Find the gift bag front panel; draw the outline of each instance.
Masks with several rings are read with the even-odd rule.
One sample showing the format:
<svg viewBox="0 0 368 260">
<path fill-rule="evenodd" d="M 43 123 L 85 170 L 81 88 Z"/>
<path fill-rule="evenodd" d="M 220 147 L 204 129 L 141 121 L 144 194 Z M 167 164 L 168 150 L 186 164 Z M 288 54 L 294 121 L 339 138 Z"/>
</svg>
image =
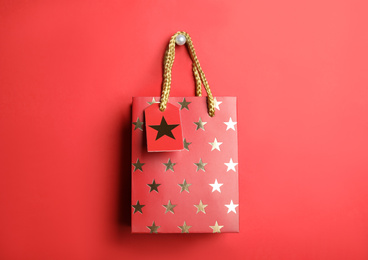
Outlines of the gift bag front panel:
<svg viewBox="0 0 368 260">
<path fill-rule="evenodd" d="M 169 152 L 147 152 L 144 118 L 144 110 L 155 100 L 161 100 L 157 97 L 134 97 L 132 109 L 132 225 L 132 232 L 145 233 L 176 233 L 187 232 L 192 233 L 239 232 L 238 158 L 237 121 L 236 97 L 216 97 L 216 113 L 214 117 L 208 116 L 207 97 L 188 97 L 184 98 L 170 97 L 169 102 L 181 109 L 181 116 L 185 149 L 181 151 Z"/>
</svg>

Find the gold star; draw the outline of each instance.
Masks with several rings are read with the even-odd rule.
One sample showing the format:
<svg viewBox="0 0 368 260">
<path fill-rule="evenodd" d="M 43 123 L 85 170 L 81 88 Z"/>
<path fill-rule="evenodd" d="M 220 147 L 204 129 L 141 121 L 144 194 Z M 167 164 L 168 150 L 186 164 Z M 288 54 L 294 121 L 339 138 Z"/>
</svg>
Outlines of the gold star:
<svg viewBox="0 0 368 260">
<path fill-rule="evenodd" d="M 174 214 L 174 207 L 178 206 L 170 203 L 172 202 L 169 200 L 167 205 L 164 205 L 162 206 L 166 208 L 165 214 L 168 212 L 170 212 Z"/>
<path fill-rule="evenodd" d="M 197 167 L 197 171 L 196 169 L 197 173 L 200 169 L 201 170 L 205 171 L 205 168 L 204 167 L 209 163 L 204 163 L 201 158 L 199 161 L 199 163 L 194 163 Z"/>
<path fill-rule="evenodd" d="M 166 171 L 170 170 L 174 172 L 174 170 L 173 166 L 177 165 L 175 164 L 177 163 L 172 163 L 170 158 L 168 161 L 168 163 L 163 163 L 166 167 L 165 171 Z"/>
<path fill-rule="evenodd" d="M 185 98 L 184 98 L 182 102 L 178 102 L 181 106 L 180 110 L 184 109 L 184 108 L 188 110 L 189 110 L 188 105 L 192 102 L 187 102 Z"/>
<path fill-rule="evenodd" d="M 132 205 L 133 209 L 134 207 L 134 213 L 133 211 L 134 215 L 136 212 L 141 212 L 139 213 L 143 214 L 142 209 L 145 205 L 141 205 L 138 200 L 137 201 L 136 205 Z"/>
<path fill-rule="evenodd" d="M 221 226 L 217 224 L 219 223 L 216 221 L 215 226 L 211 226 L 209 227 L 213 229 L 213 233 L 221 233 L 220 229 L 224 227 L 225 226 Z"/>
<path fill-rule="evenodd" d="M 209 142 L 209 143 L 212 147 L 211 151 L 214 151 L 212 150 L 216 149 L 220 151 L 220 146 L 222 143 L 223 142 L 218 142 L 216 138 L 215 138 L 214 142 Z"/>
<path fill-rule="evenodd" d="M 189 151 L 189 146 L 191 143 L 192 142 L 187 142 L 185 138 L 184 139 L 184 149 L 185 149 Z"/>
<path fill-rule="evenodd" d="M 189 229 L 193 226 L 188 226 L 184 220 L 184 222 L 183 226 L 179 226 L 177 227 L 181 229 L 181 233 L 189 233 Z"/>
<path fill-rule="evenodd" d="M 205 131 L 204 125 L 208 123 L 207 122 L 203 122 L 201 118 L 200 117 L 198 122 L 195 122 L 193 123 L 197 125 L 196 130 L 201 129 L 204 131 Z"/>
<path fill-rule="evenodd" d="M 202 213 L 206 214 L 205 209 L 208 205 L 203 204 L 201 200 L 200 201 L 198 205 L 194 205 L 197 209 L 196 215 L 197 214 L 200 212 L 204 212 Z"/>
<path fill-rule="evenodd" d="M 217 101 L 216 97 L 215 99 L 214 97 L 214 105 L 216 109 L 220 110 L 219 105 L 223 102 L 221 101 Z"/>
<path fill-rule="evenodd" d="M 142 131 L 143 131 L 142 124 L 143 126 L 143 122 L 140 121 L 139 117 L 137 117 L 137 121 L 135 122 L 133 122 L 134 127 L 135 125 L 134 130 L 139 129 Z"/>
<path fill-rule="evenodd" d="M 142 163 L 138 160 L 140 159 L 138 158 L 136 163 L 132 163 L 135 168 L 134 167 L 134 172 L 137 170 L 141 170 L 139 171 L 143 172 L 142 166 L 146 163 Z"/>
<path fill-rule="evenodd" d="M 157 233 L 155 234 L 159 233 L 157 231 L 159 227 L 160 229 L 160 226 L 156 226 L 155 222 L 154 220 L 152 226 L 147 226 L 148 229 L 150 229 L 150 233 Z"/>
<path fill-rule="evenodd" d="M 181 187 L 181 191 L 179 192 L 183 192 L 184 190 L 188 192 L 189 194 L 189 186 L 193 185 L 192 184 L 188 184 L 185 179 L 184 180 L 183 184 L 177 184 Z"/>
<path fill-rule="evenodd" d="M 150 105 L 151 105 L 155 103 L 160 103 L 156 101 L 154 97 L 151 102 L 146 102 Z"/>
<path fill-rule="evenodd" d="M 147 184 L 150 188 L 150 192 L 154 191 L 153 190 L 157 192 L 158 194 L 158 187 L 162 184 L 156 184 L 155 179 L 154 179 L 152 183 L 153 184 Z"/>
</svg>

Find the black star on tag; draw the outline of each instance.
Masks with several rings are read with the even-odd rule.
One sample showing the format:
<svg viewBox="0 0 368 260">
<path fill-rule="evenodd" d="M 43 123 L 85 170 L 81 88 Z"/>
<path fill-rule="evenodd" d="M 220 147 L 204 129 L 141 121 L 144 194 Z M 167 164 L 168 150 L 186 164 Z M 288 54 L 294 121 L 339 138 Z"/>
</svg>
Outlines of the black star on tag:
<svg viewBox="0 0 368 260">
<path fill-rule="evenodd" d="M 167 136 L 173 139 L 175 139 L 174 134 L 173 136 L 172 130 L 178 126 L 179 126 L 179 124 L 175 124 L 171 125 L 167 124 L 166 120 L 165 119 L 163 115 L 162 118 L 160 125 L 150 125 L 148 126 L 158 131 L 157 133 L 156 140 L 157 140 L 162 137 L 166 135 Z"/>
</svg>

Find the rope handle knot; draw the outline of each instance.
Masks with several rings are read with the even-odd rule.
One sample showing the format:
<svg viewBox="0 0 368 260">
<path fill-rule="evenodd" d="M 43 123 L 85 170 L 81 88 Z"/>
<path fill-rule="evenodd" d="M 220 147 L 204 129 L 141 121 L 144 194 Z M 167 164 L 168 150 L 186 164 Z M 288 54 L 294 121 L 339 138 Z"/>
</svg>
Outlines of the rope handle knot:
<svg viewBox="0 0 368 260">
<path fill-rule="evenodd" d="M 164 62 L 164 67 L 163 82 L 161 98 L 160 105 L 160 111 L 165 111 L 169 97 L 171 87 L 172 69 L 175 57 L 175 50 L 176 38 L 180 35 L 185 36 L 186 40 L 184 44 L 186 45 L 193 63 L 193 72 L 196 84 L 196 96 L 202 96 L 202 83 L 207 93 L 207 98 L 208 112 L 211 117 L 213 117 L 215 113 L 215 104 L 214 99 L 204 73 L 201 67 L 196 54 L 191 38 L 188 33 L 183 31 L 179 31 L 172 36 L 169 42 L 168 48 L 165 53 Z"/>
</svg>

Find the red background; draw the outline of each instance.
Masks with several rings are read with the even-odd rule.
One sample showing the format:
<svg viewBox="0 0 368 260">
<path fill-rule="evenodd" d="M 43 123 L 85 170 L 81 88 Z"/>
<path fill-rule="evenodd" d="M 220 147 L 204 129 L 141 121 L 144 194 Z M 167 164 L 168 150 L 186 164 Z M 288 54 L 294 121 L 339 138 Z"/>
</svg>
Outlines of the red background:
<svg viewBox="0 0 368 260">
<path fill-rule="evenodd" d="M 368 162 L 368 75 L 367 1 L 296 1 L 292 0 L 270 1 L 157 0 L 144 1 L 1 1 L 0 8 L 0 209 L 0 259 L 128 259 L 188 258 L 279 259 L 368 259 Z M 214 94 L 218 96 L 239 96 L 238 128 L 239 132 L 240 214 L 240 233 L 213 235 L 130 235 L 130 148 L 131 96 L 157 96 L 160 92 L 163 53 L 170 36 L 178 30 L 186 30 L 191 34 L 200 60 Z M 194 85 L 189 58 L 184 48 L 177 48 L 177 58 L 173 73 L 173 96 L 194 96 Z"/>
</svg>

